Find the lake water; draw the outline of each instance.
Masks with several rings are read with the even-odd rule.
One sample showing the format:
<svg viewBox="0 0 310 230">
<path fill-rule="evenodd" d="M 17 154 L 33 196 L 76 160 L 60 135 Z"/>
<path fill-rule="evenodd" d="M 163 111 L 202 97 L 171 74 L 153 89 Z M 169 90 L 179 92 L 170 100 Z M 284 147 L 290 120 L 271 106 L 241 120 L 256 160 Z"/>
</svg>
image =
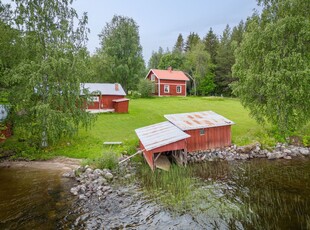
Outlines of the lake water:
<svg viewBox="0 0 310 230">
<path fill-rule="evenodd" d="M 197 178 L 199 186 L 194 188 L 192 193 L 197 193 L 197 199 L 193 201 L 193 206 L 185 209 L 181 212 L 176 212 L 155 201 L 146 194 L 143 184 L 136 181 L 130 184 L 119 184 L 114 187 L 115 191 L 104 200 L 93 198 L 86 201 L 79 202 L 68 193 L 75 181 L 61 177 L 59 172 L 24 168 L 0 168 L 0 229 L 122 229 L 204 229 L 208 228 L 223 229 L 310 229 L 310 158 L 300 159 L 269 161 L 264 159 L 258 160 L 231 162 L 210 162 L 206 164 L 193 166 L 193 175 Z"/>
</svg>

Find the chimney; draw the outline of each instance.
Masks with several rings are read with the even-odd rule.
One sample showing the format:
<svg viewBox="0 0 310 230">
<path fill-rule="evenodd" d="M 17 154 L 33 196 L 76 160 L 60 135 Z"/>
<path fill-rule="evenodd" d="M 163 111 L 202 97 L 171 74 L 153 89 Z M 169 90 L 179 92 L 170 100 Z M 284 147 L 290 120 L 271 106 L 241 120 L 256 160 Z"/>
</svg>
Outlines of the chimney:
<svg viewBox="0 0 310 230">
<path fill-rule="evenodd" d="M 119 91 L 119 87 L 118 83 L 115 83 L 115 91 Z"/>
<path fill-rule="evenodd" d="M 172 67 L 170 66 L 169 65 L 168 70 L 171 74 L 172 70 Z"/>
</svg>

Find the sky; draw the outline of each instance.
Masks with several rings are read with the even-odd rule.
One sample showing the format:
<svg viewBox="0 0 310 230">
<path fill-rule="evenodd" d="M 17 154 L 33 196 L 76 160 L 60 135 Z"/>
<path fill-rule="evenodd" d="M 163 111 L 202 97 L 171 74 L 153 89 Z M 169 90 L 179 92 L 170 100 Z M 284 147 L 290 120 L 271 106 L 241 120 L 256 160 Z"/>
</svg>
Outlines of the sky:
<svg viewBox="0 0 310 230">
<path fill-rule="evenodd" d="M 160 46 L 165 50 L 167 48 L 172 49 L 180 32 L 183 36 L 185 41 L 190 32 L 198 33 L 201 38 L 205 36 L 211 27 L 216 34 L 220 36 L 228 23 L 231 28 L 237 25 L 241 20 L 245 21 L 247 17 L 252 15 L 254 8 L 258 8 L 255 0 L 74 0 L 73 6 L 81 16 L 84 11 L 88 13 L 88 26 L 90 30 L 88 45 L 88 49 L 92 55 L 96 49 L 100 47 L 98 35 L 103 29 L 112 19 L 114 15 L 118 15 L 130 17 L 136 22 L 139 27 L 140 43 L 143 49 L 143 55 L 144 59 L 147 63 L 153 51 L 157 51 Z M 2 2 L 10 2 L 9 0 L 5 0 Z"/>
<path fill-rule="evenodd" d="M 254 8 L 257 8 L 256 0 L 162 0 L 77 0 L 73 3 L 73 7 L 80 13 L 87 12 L 89 20 L 88 25 L 90 29 L 88 48 L 90 53 L 94 53 L 96 49 L 100 47 L 98 34 L 102 31 L 106 24 L 109 23 L 114 15 L 118 15 L 130 17 L 136 22 L 139 27 L 140 40 L 143 50 L 143 57 L 147 63 L 153 51 L 157 51 L 160 45 L 165 51 L 167 47 L 171 50 L 175 43 L 179 34 L 182 33 L 184 40 L 192 32 L 198 33 L 201 38 L 205 37 L 211 26 L 216 35 L 221 35 L 227 23 L 232 27 L 237 25 L 241 20 L 245 21 L 247 17 L 252 15 Z"/>
</svg>

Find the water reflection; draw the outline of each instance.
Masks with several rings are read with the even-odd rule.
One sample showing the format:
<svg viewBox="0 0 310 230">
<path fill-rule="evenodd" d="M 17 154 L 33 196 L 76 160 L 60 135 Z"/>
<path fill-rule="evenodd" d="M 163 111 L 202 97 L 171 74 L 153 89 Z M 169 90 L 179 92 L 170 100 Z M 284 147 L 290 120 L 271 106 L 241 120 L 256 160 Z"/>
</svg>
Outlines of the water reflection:
<svg viewBox="0 0 310 230">
<path fill-rule="evenodd" d="M 72 197 L 68 191 L 73 181 L 60 177 L 60 172 L 56 171 L 41 170 L 28 168 L 0 168 L 0 229 L 54 229 L 58 227 L 62 220 L 66 215 L 72 201 Z"/>
</svg>

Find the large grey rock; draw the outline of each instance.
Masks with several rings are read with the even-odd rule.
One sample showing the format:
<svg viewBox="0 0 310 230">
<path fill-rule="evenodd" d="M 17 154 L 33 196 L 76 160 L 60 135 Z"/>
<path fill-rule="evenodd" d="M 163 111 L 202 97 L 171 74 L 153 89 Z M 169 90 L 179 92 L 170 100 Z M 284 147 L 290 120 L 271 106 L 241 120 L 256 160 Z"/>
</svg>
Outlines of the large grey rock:
<svg viewBox="0 0 310 230">
<path fill-rule="evenodd" d="M 78 195 L 78 189 L 79 191 L 78 187 L 74 187 L 70 189 L 70 192 L 74 195 Z"/>
<path fill-rule="evenodd" d="M 113 179 L 113 174 L 109 172 L 108 172 L 106 173 L 105 173 L 104 177 L 109 180 Z"/>
<path fill-rule="evenodd" d="M 304 148 L 300 148 L 299 150 L 300 154 L 304 155 L 305 156 L 310 155 L 310 153 L 308 149 Z"/>
</svg>

